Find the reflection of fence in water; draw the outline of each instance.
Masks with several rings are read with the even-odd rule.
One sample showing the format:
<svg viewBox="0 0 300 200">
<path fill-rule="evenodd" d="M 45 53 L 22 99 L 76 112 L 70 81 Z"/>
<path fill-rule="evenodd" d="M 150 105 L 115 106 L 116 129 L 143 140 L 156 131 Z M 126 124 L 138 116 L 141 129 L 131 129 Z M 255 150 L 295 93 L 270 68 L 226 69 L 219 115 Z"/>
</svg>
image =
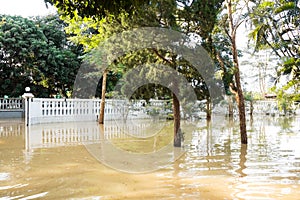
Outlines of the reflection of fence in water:
<svg viewBox="0 0 300 200">
<path fill-rule="evenodd" d="M 57 129 L 43 129 L 42 132 L 42 144 L 49 144 L 62 145 L 74 143 L 78 143 L 92 141 L 96 141 L 100 139 L 100 135 L 98 130 L 96 129 L 82 128 L 59 128 Z"/>
<path fill-rule="evenodd" d="M 145 137 L 148 135 L 147 130 L 151 128 L 152 123 L 148 120 L 143 120 L 137 122 L 133 124 L 129 124 L 123 123 L 117 124 L 117 122 L 107 122 L 104 126 L 100 125 L 95 122 L 79 123 L 81 124 L 69 123 L 34 125 L 28 127 L 28 137 L 26 137 L 27 141 L 26 141 L 28 148 L 34 148 L 51 147 L 67 145 L 80 145 L 90 143 L 97 143 L 101 141 L 106 140 L 117 138 L 121 139 L 124 138 L 129 138 L 130 136 Z"/>
<path fill-rule="evenodd" d="M 150 129 L 156 130 L 154 126 L 153 128 L 153 122 L 150 120 L 138 120 L 133 123 L 130 123 L 130 121 L 126 123 L 122 121 L 115 121 L 117 122 L 112 121 L 106 122 L 104 126 L 104 139 L 121 138 L 127 138 L 131 136 L 142 137 L 146 137 L 152 134 L 149 130 Z M 162 120 L 161 122 L 156 122 L 156 128 L 159 127 L 164 124 Z"/>
<path fill-rule="evenodd" d="M 22 123 L 18 124 L 18 123 L 16 124 L 0 124 L 0 137 L 19 136 L 24 134 L 24 124 Z"/>
</svg>

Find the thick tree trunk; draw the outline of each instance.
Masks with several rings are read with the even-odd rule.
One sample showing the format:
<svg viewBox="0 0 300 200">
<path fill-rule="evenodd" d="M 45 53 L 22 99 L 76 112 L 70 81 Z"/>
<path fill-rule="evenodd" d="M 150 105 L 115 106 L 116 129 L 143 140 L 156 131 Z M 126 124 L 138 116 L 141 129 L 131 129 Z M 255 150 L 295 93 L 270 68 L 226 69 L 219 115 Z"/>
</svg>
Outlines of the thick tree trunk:
<svg viewBox="0 0 300 200">
<path fill-rule="evenodd" d="M 172 96 L 173 100 L 173 107 L 174 123 L 174 146 L 177 147 L 181 147 L 181 136 L 180 121 L 180 104 L 178 99 L 174 93 L 173 94 Z"/>
<path fill-rule="evenodd" d="M 106 69 L 103 73 L 102 80 L 103 78 L 102 83 L 102 88 L 101 101 L 100 106 L 99 121 L 98 119 L 99 124 L 104 124 L 104 119 L 105 103 L 105 99 L 106 87 L 107 71 Z"/>
<path fill-rule="evenodd" d="M 227 6 L 229 24 L 230 32 L 230 37 L 232 45 L 233 62 L 234 66 L 234 74 L 236 86 L 236 100 L 238 105 L 239 115 L 240 128 L 241 142 L 243 144 L 247 144 L 247 138 L 246 121 L 245 108 L 245 104 L 244 97 L 240 80 L 241 80 L 240 75 L 238 59 L 238 53 L 236 43 L 236 31 L 239 25 L 234 25 L 233 19 L 232 8 L 231 0 L 226 0 Z"/>
</svg>

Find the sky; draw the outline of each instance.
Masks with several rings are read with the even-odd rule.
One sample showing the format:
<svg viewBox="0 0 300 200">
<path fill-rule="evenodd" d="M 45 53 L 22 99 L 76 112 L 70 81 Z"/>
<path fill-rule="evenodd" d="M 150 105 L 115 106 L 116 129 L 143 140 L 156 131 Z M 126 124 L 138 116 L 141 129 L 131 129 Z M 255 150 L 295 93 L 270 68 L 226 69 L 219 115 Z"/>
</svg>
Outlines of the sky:
<svg viewBox="0 0 300 200">
<path fill-rule="evenodd" d="M 0 0 L 0 14 L 15 15 L 19 15 L 23 17 L 38 16 L 43 16 L 48 14 L 55 13 L 55 9 L 54 7 L 50 7 L 50 4 L 48 10 L 46 7 L 44 0 Z"/>
</svg>

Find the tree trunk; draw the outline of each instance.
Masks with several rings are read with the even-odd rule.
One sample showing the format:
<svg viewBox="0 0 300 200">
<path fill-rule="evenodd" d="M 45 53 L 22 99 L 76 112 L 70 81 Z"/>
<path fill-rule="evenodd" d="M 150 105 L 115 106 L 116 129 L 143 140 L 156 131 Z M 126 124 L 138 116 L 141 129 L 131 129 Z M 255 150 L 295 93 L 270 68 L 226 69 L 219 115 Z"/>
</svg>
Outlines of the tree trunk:
<svg viewBox="0 0 300 200">
<path fill-rule="evenodd" d="M 234 78 L 235 76 L 236 88 L 237 92 L 236 99 L 238 105 L 239 115 L 240 128 L 241 142 L 243 144 L 247 144 L 247 136 L 246 123 L 245 106 L 245 102 L 241 84 L 240 79 L 240 73 L 239 69 L 238 56 L 236 44 L 235 35 L 234 36 L 232 39 L 232 44 L 233 58 L 235 69 Z"/>
<path fill-rule="evenodd" d="M 233 19 L 232 8 L 231 0 L 226 0 L 227 6 L 228 18 L 229 22 L 230 36 L 232 47 L 232 52 L 234 68 L 234 74 L 236 86 L 236 90 L 237 92 L 235 96 L 236 96 L 236 100 L 238 105 L 239 115 L 240 128 L 241 142 L 243 144 L 247 144 L 247 138 L 246 121 L 245 108 L 245 104 L 244 97 L 240 80 L 240 73 L 238 59 L 238 53 L 236 43 L 236 31 L 239 25 L 234 25 Z"/>
<path fill-rule="evenodd" d="M 239 115 L 240 128 L 241 142 L 243 144 L 247 144 L 247 136 L 246 123 L 245 106 L 244 96 L 242 90 L 241 85 L 239 85 L 239 87 L 237 83 L 237 90 L 236 100 L 238 105 Z M 239 79 L 239 73 L 236 76 L 235 74 L 236 80 Z"/>
<path fill-rule="evenodd" d="M 178 99 L 174 93 L 172 94 L 173 102 L 173 107 L 174 123 L 174 147 L 181 147 L 181 135 L 182 135 L 180 127 L 180 104 Z"/>
<path fill-rule="evenodd" d="M 253 112 L 254 108 L 253 104 L 253 100 L 250 100 L 250 117 L 253 118 Z"/>
<path fill-rule="evenodd" d="M 103 73 L 102 80 L 103 78 L 102 83 L 102 88 L 101 101 L 100 106 L 99 121 L 98 119 L 99 124 L 104 124 L 104 119 L 105 103 L 105 99 L 106 87 L 107 71 L 106 69 Z"/>
<path fill-rule="evenodd" d="M 228 116 L 229 118 L 233 118 L 233 105 L 232 96 L 231 95 L 227 95 L 228 103 Z"/>
<path fill-rule="evenodd" d="M 209 97 L 207 97 L 206 102 L 206 118 L 207 120 L 211 120 L 211 116 L 212 112 L 211 107 L 211 102 Z"/>
</svg>

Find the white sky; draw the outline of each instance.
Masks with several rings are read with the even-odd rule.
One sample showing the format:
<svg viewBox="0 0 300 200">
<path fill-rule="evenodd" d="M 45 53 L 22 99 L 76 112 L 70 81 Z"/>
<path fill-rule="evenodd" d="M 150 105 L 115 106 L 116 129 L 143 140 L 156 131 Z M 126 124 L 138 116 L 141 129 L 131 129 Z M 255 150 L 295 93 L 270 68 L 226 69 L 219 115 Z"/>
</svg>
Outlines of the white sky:
<svg viewBox="0 0 300 200">
<path fill-rule="evenodd" d="M 23 17 L 38 16 L 43 16 L 48 14 L 55 13 L 55 8 L 49 6 L 48 10 L 43 0 L 0 0 L 0 14 L 15 15 L 19 15 Z"/>
</svg>

